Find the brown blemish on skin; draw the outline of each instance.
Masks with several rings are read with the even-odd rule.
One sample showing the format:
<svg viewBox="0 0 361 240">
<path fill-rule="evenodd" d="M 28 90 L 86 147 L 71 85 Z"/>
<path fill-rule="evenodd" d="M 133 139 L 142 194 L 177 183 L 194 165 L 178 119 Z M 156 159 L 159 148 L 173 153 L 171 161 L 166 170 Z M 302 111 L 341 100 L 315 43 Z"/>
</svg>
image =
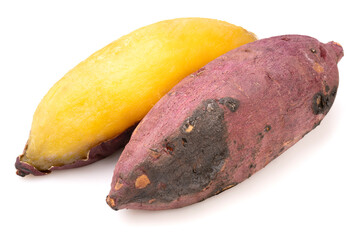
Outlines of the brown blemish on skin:
<svg viewBox="0 0 361 240">
<path fill-rule="evenodd" d="M 313 97 L 312 102 L 312 107 L 311 105 L 314 114 L 316 115 L 321 114 L 325 114 L 328 112 L 332 105 L 336 96 L 337 91 L 337 87 L 334 87 L 330 93 L 331 94 L 324 94 L 321 92 L 316 93 Z"/>
<path fill-rule="evenodd" d="M 245 49 L 241 51 L 243 52 L 247 52 L 248 53 L 252 51 L 249 49 Z"/>
<path fill-rule="evenodd" d="M 282 37 L 281 40 L 286 41 L 290 41 L 290 38 L 288 37 Z"/>
<path fill-rule="evenodd" d="M 264 129 L 265 132 L 269 132 L 271 130 L 271 126 L 270 125 L 266 125 Z"/>
<path fill-rule="evenodd" d="M 329 92 L 330 89 L 328 85 L 326 83 L 325 87 L 325 91 L 328 92 Z"/>
<path fill-rule="evenodd" d="M 336 95 L 337 91 L 337 87 L 334 87 L 331 93 L 330 92 L 330 96 L 334 98 Z"/>
<path fill-rule="evenodd" d="M 151 199 L 147 202 L 150 204 L 151 204 L 155 201 L 157 200 L 153 198 L 154 199 Z"/>
<path fill-rule="evenodd" d="M 283 152 L 285 148 L 284 145 L 279 151 L 279 153 Z"/>
<path fill-rule="evenodd" d="M 144 174 L 140 176 L 136 179 L 135 183 L 135 187 L 138 189 L 142 189 L 145 188 L 149 183 L 150 185 L 150 181 L 148 177 L 146 177 L 148 176 Z"/>
<path fill-rule="evenodd" d="M 318 63 L 315 62 L 313 66 L 313 69 L 318 73 L 323 73 L 324 72 L 324 68 Z"/>
<path fill-rule="evenodd" d="M 168 154 L 172 154 L 174 150 L 175 146 L 171 143 L 167 142 L 165 145 L 165 150 Z"/>
<path fill-rule="evenodd" d="M 180 197 L 196 193 L 210 185 L 220 172 L 229 155 L 229 151 L 227 141 L 228 133 L 224 115 L 225 111 L 216 99 L 209 99 L 202 102 L 182 124 L 175 132 L 164 139 L 164 143 L 159 143 L 164 146 L 168 143 L 173 145 L 173 150 L 172 154 L 167 154 L 164 150 L 158 160 L 153 162 L 151 156 L 138 166 L 138 171 L 134 171 L 130 174 L 129 179 L 136 182 L 140 174 L 146 173 L 148 180 L 153 183 L 142 189 L 136 188 L 137 187 L 125 189 L 124 196 L 117 204 L 126 204 L 131 202 L 135 202 L 147 204 L 152 199 L 156 199 L 157 203 L 165 203 L 173 201 Z M 194 126 L 193 131 L 187 132 L 189 125 Z M 186 145 L 184 140 L 186 138 Z"/>
</svg>

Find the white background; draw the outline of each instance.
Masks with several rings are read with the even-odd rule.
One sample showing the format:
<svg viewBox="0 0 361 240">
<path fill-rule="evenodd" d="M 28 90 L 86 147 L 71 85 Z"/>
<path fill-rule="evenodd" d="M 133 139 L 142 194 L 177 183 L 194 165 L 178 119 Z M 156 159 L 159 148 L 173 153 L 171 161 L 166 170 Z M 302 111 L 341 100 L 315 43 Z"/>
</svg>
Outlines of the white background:
<svg viewBox="0 0 361 240">
<path fill-rule="evenodd" d="M 276 1 L 185 1 L 63 1 L 8 1 L 0 0 L 0 64 L 1 144 L 0 239 L 209 239 L 361 239 L 361 167 L 360 144 L 361 128 L 360 109 L 361 70 L 360 52 L 360 8 L 355 5 L 358 1 Z M 313 36 L 323 42 L 336 41 L 344 46 L 345 56 L 339 64 L 340 82 L 338 94 L 333 107 L 320 126 L 285 153 L 249 179 L 229 190 L 205 201 L 182 209 L 153 212 L 134 210 L 112 211 L 104 201 L 109 190 L 112 174 L 119 152 L 104 160 L 82 168 L 56 172 L 44 177 L 29 176 L 22 178 L 15 175 L 14 160 L 22 151 L 28 136 L 33 114 L 38 103 L 52 85 L 69 70 L 92 53 L 125 34 L 138 28 L 158 21 L 179 17 L 204 17 L 220 19 L 243 27 L 255 33 L 261 38 L 284 34 L 301 34 Z"/>
</svg>

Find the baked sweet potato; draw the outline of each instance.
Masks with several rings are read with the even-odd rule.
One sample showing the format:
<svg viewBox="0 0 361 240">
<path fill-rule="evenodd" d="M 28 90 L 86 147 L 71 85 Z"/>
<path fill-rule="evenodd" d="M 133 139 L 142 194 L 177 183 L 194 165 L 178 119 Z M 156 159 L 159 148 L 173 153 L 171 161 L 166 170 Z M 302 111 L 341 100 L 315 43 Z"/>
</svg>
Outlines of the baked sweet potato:
<svg viewBox="0 0 361 240">
<path fill-rule="evenodd" d="M 34 115 L 30 135 L 23 154 L 16 159 L 16 165 L 18 175 L 24 176 L 30 173 L 34 175 L 44 175 L 53 170 L 69 168 L 85 165 L 109 155 L 122 146 L 128 141 L 133 128 L 159 99 L 181 80 L 210 61 L 232 49 L 256 39 L 253 34 L 240 27 L 219 20 L 200 18 L 181 18 L 156 23 L 139 29 L 115 41 L 92 55 L 69 72 L 53 86 L 40 103 Z"/>
<path fill-rule="evenodd" d="M 286 35 L 256 41 L 242 46 L 223 55 L 184 79 L 157 103 L 139 124 L 117 163 L 111 185 L 111 189 L 106 202 L 115 210 L 126 208 L 156 210 L 177 208 L 196 203 L 232 187 L 246 179 L 285 151 L 318 125 L 327 113 L 334 102 L 338 85 L 338 74 L 337 63 L 343 55 L 343 49 L 339 44 L 332 42 L 323 44 L 311 37 L 296 35 Z"/>
</svg>

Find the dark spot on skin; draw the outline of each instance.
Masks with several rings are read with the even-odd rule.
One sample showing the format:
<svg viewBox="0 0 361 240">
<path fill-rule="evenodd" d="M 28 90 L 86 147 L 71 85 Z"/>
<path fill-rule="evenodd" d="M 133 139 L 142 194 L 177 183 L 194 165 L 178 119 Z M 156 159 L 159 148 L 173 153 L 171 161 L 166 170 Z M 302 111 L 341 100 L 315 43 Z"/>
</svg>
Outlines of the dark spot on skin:
<svg viewBox="0 0 361 240">
<path fill-rule="evenodd" d="M 309 50 L 313 53 L 317 53 L 316 49 L 312 48 Z"/>
<path fill-rule="evenodd" d="M 306 132 L 302 135 L 302 138 L 306 136 L 310 131 L 308 131 Z"/>
<path fill-rule="evenodd" d="M 164 154 L 155 162 L 149 159 L 139 165 L 137 170 L 129 175 L 129 179 L 132 183 L 141 174 L 146 174 L 150 182 L 144 189 L 129 188 L 125 194 L 126 198 L 117 200 L 124 204 L 131 202 L 139 202 L 146 203 L 152 199 L 157 199 L 157 202 L 170 202 L 175 200 L 181 196 L 200 192 L 212 182 L 220 171 L 229 155 L 229 150 L 227 144 L 227 132 L 226 123 L 224 117 L 224 111 L 218 104 L 216 100 L 211 99 L 205 101 L 193 112 L 191 116 L 184 121 L 179 130 L 167 138 L 168 142 L 164 145 L 171 154 Z M 189 132 L 185 131 L 190 124 L 195 128 Z M 213 111 L 206 110 L 210 104 Z M 164 183 L 161 188 L 158 183 Z"/>
<path fill-rule="evenodd" d="M 182 144 L 185 148 L 187 146 L 187 142 L 186 138 L 182 138 Z"/>
<path fill-rule="evenodd" d="M 249 179 L 252 175 L 250 172 L 248 175 L 248 177 Z"/>
<path fill-rule="evenodd" d="M 325 107 L 326 103 L 326 98 L 324 94 L 322 93 L 318 93 L 313 96 L 313 101 L 312 108 L 315 115 L 316 113 L 316 115 L 324 112 Z"/>
<path fill-rule="evenodd" d="M 252 51 L 248 50 L 250 49 L 244 49 L 243 52 L 247 52 L 247 53 Z"/>
<path fill-rule="evenodd" d="M 290 38 L 286 37 L 282 37 L 281 40 L 286 41 L 290 41 Z"/>
<path fill-rule="evenodd" d="M 270 125 L 266 125 L 264 129 L 265 132 L 269 132 L 271 130 L 271 126 Z"/>
<path fill-rule="evenodd" d="M 238 108 L 240 103 L 239 104 L 239 100 L 229 97 L 224 97 L 226 98 L 221 98 L 219 101 L 219 103 L 226 106 L 231 112 L 235 112 Z"/>
<path fill-rule="evenodd" d="M 279 152 L 280 153 L 284 151 L 285 147 L 282 147 Z"/>
<path fill-rule="evenodd" d="M 326 83 L 325 87 L 325 91 L 328 92 L 330 89 L 328 85 Z"/>
<path fill-rule="evenodd" d="M 175 146 L 171 143 L 169 143 L 169 142 L 165 144 L 165 149 L 167 153 L 172 154 L 174 150 Z"/>
<path fill-rule="evenodd" d="M 266 72 L 266 76 L 269 80 L 273 80 L 272 79 L 269 72 Z"/>
<path fill-rule="evenodd" d="M 261 141 L 264 137 L 263 133 L 258 133 L 257 136 L 258 136 L 258 140 Z"/>
<path fill-rule="evenodd" d="M 318 122 L 314 124 L 312 129 L 314 129 L 318 126 L 320 125 L 321 121 Z"/>
<path fill-rule="evenodd" d="M 253 164 L 253 163 L 249 165 L 250 170 L 252 168 L 256 168 L 256 164 Z"/>
<path fill-rule="evenodd" d="M 337 93 L 337 87 L 334 87 L 330 94 L 331 96 L 331 97 L 335 98 Z"/>
<path fill-rule="evenodd" d="M 316 93 L 313 98 L 312 103 L 312 109 L 314 114 L 316 115 L 321 114 L 325 114 L 328 112 L 332 105 L 336 96 L 337 88 L 338 87 L 334 87 L 330 94 L 326 94 L 326 95 L 321 92 Z"/>
</svg>

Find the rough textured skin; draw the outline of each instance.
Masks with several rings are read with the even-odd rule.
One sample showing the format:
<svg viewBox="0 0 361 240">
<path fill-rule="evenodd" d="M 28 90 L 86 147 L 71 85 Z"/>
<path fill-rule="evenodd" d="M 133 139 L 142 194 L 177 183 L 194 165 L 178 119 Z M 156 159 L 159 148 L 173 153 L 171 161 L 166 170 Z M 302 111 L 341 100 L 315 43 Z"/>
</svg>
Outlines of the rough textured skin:
<svg viewBox="0 0 361 240">
<path fill-rule="evenodd" d="M 19 160 L 23 155 L 18 156 L 15 163 L 15 167 L 17 170 L 16 174 L 22 177 L 31 174 L 35 176 L 40 176 L 48 174 L 55 170 L 61 170 L 74 168 L 84 166 L 90 164 L 106 157 L 110 155 L 127 144 L 134 129 L 135 129 L 136 125 L 134 125 L 116 137 L 107 141 L 101 143 L 90 149 L 88 153 L 87 158 L 78 160 L 71 164 L 60 166 L 54 166 L 45 171 L 41 171 L 37 169 L 33 166 L 27 163 Z M 24 151 L 26 151 L 27 146 L 26 144 Z"/>
<path fill-rule="evenodd" d="M 338 74 L 337 63 L 343 55 L 342 46 L 333 42 L 324 45 L 311 37 L 296 35 L 286 35 L 261 40 L 242 46 L 223 55 L 188 77 L 176 86 L 154 106 L 138 126 L 124 150 L 116 166 L 107 203 L 115 210 L 126 208 L 156 210 L 177 208 L 196 203 L 230 188 L 248 178 L 289 148 L 320 123 L 329 110 L 335 98 L 338 85 Z"/>
</svg>

